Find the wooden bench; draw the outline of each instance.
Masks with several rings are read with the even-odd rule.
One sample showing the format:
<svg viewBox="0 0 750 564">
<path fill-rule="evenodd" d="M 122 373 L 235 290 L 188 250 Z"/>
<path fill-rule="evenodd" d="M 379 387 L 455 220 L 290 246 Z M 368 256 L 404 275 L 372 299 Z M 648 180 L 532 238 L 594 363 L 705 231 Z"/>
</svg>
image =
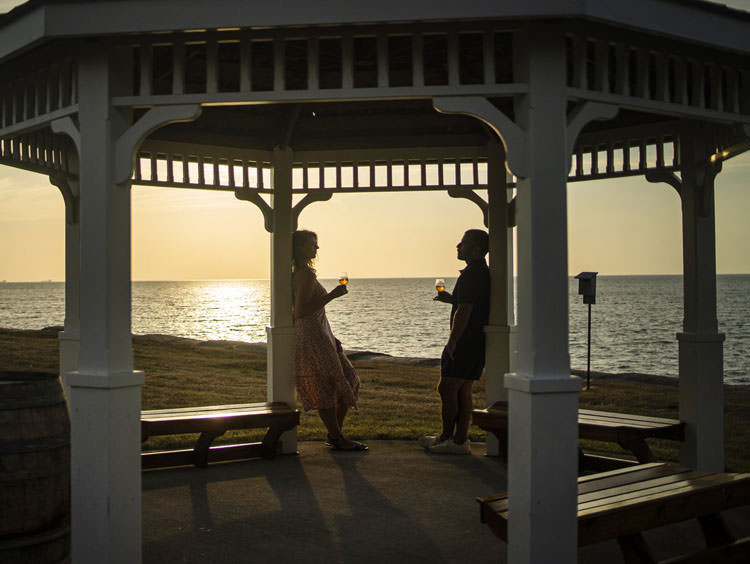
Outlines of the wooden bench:
<svg viewBox="0 0 750 564">
<path fill-rule="evenodd" d="M 193 464 L 200 467 L 206 467 L 209 462 L 213 462 L 255 457 L 272 458 L 282 449 L 279 439 L 282 433 L 293 428 L 299 424 L 300 413 L 298 409 L 292 408 L 285 403 L 262 403 L 196 407 L 142 411 L 141 416 L 142 441 L 152 436 L 176 434 L 201 433 L 193 449 L 162 451 L 147 451 L 142 453 L 142 468 L 150 468 Z M 228 430 L 258 428 L 268 428 L 262 442 L 242 444 L 210 446 L 214 439 L 222 435 Z"/>
<path fill-rule="evenodd" d="M 727 529 L 719 513 L 724 510 L 750 504 L 750 474 L 712 473 L 690 471 L 673 464 L 651 463 L 578 478 L 578 545 L 583 546 L 617 538 L 626 562 L 656 563 L 654 557 L 641 533 L 646 530 L 695 518 L 699 521 L 708 547 L 694 554 L 672 558 L 662 562 L 672 564 L 694 562 L 750 562 L 750 537 L 735 540 Z M 507 542 L 508 494 L 504 493 L 476 499 L 480 504 L 480 520 L 489 526 L 495 535 Z"/>
<path fill-rule="evenodd" d="M 677 441 L 684 441 L 684 423 L 679 420 L 585 409 L 580 409 L 578 413 L 579 438 L 615 443 L 633 454 L 640 464 L 656 460 L 645 440 L 651 438 L 667 439 Z M 508 402 L 497 402 L 486 409 L 474 409 L 472 417 L 473 423 L 486 431 L 491 432 L 497 437 L 500 444 L 500 454 L 507 457 Z"/>
</svg>

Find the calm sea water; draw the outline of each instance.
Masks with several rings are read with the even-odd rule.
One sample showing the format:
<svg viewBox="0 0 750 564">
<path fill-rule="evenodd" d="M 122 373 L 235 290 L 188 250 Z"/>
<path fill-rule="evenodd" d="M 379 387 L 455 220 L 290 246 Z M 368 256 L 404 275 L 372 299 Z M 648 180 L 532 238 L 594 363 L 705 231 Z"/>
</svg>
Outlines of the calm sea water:
<svg viewBox="0 0 750 564">
<path fill-rule="evenodd" d="M 682 329 L 682 280 L 680 276 L 600 276 L 597 281 L 597 302 L 592 308 L 592 335 L 591 370 L 605 372 L 637 372 L 669 376 L 677 376 L 677 345 L 675 334 Z M 373 351 L 398 356 L 438 358 L 448 334 L 449 306 L 432 301 L 434 290 L 432 277 L 406 279 L 352 279 L 346 296 L 327 305 L 328 316 L 334 331 L 347 349 Z M 184 282 L 133 282 L 133 332 L 137 334 L 159 333 L 205 340 L 265 341 L 270 309 L 268 280 L 211 280 Z M 750 337 L 747 326 L 750 319 L 750 275 L 724 275 L 718 277 L 718 314 L 720 329 L 726 336 L 724 352 L 726 382 L 731 383 L 750 383 Z M 0 283 L 0 327 L 33 329 L 62 324 L 64 319 L 64 284 L 57 282 L 41 283 Z M 587 308 L 577 294 L 577 280 L 570 279 L 570 351 L 572 368 L 586 369 Z M 321 280 L 329 290 L 337 281 Z M 449 290 L 456 280 L 450 278 L 446 280 Z"/>
</svg>

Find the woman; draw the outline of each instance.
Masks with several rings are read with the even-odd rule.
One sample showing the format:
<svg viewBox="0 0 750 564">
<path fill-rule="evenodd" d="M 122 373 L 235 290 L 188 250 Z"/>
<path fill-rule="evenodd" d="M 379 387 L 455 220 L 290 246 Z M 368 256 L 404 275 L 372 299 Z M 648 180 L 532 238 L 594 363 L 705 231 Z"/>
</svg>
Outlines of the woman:
<svg viewBox="0 0 750 564">
<path fill-rule="evenodd" d="M 330 301 L 347 293 L 347 287 L 341 284 L 328 293 L 318 281 L 312 264 L 317 254 L 317 235 L 312 231 L 300 230 L 293 233 L 293 265 L 292 287 L 293 293 L 293 312 L 295 327 L 295 356 L 294 361 L 298 395 L 305 410 L 316 409 L 328 432 L 328 445 L 337 450 L 352 451 L 366 451 L 368 446 L 344 437 L 342 433 L 343 423 L 349 407 L 356 407 L 360 382 L 350 362 L 344 354 L 339 341 L 333 335 L 323 307 Z"/>
</svg>

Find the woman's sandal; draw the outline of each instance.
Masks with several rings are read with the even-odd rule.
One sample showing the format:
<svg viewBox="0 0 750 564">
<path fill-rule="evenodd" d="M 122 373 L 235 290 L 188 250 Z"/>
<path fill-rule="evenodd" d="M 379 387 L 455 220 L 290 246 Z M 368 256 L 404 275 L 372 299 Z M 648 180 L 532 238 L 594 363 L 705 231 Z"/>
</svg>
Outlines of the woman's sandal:
<svg viewBox="0 0 750 564">
<path fill-rule="evenodd" d="M 352 446 L 347 447 L 340 445 L 344 438 L 343 437 L 333 438 L 329 436 L 327 438 L 326 445 L 330 446 L 333 450 L 346 451 L 364 451 L 368 450 L 368 445 L 354 441 L 352 441 Z"/>
</svg>

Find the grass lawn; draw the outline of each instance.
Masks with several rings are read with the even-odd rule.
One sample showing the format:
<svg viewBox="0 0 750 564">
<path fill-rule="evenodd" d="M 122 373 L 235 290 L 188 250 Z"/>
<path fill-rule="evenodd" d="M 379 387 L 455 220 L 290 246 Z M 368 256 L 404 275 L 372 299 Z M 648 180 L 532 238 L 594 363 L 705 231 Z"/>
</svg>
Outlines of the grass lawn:
<svg viewBox="0 0 750 564">
<path fill-rule="evenodd" d="M 136 369 L 146 372 L 146 380 L 143 390 L 143 409 L 255 402 L 265 400 L 266 382 L 266 355 L 262 346 L 224 342 L 203 342 L 186 339 L 135 336 L 133 342 Z M 345 433 L 355 439 L 415 439 L 424 434 L 439 430 L 439 401 L 435 388 L 440 368 L 429 363 L 416 363 L 387 358 L 352 360 L 362 381 L 359 408 L 347 417 Z M 676 380 L 639 375 L 602 375 L 593 373 L 591 389 L 580 393 L 580 407 L 678 418 L 678 389 Z M 0 329 L 0 370 L 58 371 L 58 334 L 54 330 L 28 331 Z M 750 386 L 726 386 L 725 391 L 725 432 L 727 470 L 750 472 Z M 303 413 L 298 433 L 301 440 L 323 439 L 325 432 L 316 412 Z M 171 436 L 150 438 L 145 448 L 167 448 L 190 445 L 195 438 Z M 669 441 L 653 441 L 650 446 L 659 459 L 677 460 L 677 446 Z M 217 444 L 257 439 L 262 432 L 232 432 L 217 440 Z M 616 445 L 586 442 L 585 446 L 599 451 L 619 452 Z M 474 389 L 475 406 L 484 406 L 484 379 Z M 474 441 L 484 441 L 484 433 L 473 426 L 469 437 Z"/>
</svg>

